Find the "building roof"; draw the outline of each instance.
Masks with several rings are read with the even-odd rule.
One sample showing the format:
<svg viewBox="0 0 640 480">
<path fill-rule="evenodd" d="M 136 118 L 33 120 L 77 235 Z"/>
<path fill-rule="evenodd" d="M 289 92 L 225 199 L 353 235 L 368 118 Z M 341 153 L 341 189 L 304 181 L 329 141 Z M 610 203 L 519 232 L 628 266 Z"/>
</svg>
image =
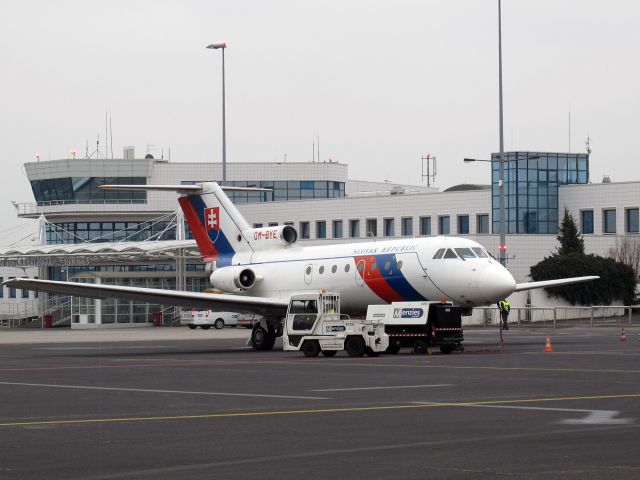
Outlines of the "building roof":
<svg viewBox="0 0 640 480">
<path fill-rule="evenodd" d="M 43 246 L 35 245 L 0 247 L 0 266 L 23 267 L 65 265 L 87 265 L 136 261 L 164 261 L 173 260 L 179 252 L 195 259 L 200 259 L 200 253 L 194 240 L 172 240 L 170 241 L 149 241 L 135 242 L 60 244 Z"/>
</svg>

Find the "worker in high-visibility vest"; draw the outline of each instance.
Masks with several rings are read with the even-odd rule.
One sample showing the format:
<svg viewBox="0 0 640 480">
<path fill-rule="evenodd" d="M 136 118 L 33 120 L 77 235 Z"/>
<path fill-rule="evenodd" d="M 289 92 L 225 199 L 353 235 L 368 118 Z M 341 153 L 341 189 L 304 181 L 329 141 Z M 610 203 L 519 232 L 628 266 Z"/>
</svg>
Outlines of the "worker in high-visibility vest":
<svg viewBox="0 0 640 480">
<path fill-rule="evenodd" d="M 509 330 L 508 322 L 508 318 L 510 310 L 509 300 L 505 299 L 497 303 L 500 311 L 501 321 L 501 326 L 503 330 Z"/>
</svg>

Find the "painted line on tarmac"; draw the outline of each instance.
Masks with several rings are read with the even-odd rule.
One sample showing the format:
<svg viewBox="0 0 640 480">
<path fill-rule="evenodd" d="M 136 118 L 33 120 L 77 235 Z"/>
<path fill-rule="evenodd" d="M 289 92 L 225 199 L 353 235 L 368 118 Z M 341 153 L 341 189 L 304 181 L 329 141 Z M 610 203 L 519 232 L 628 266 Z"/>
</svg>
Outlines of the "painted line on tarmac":
<svg viewBox="0 0 640 480">
<path fill-rule="evenodd" d="M 66 420 L 49 420 L 43 421 L 1 422 L 0 427 L 41 426 L 52 425 L 88 424 L 163 421 L 194 420 L 225 418 L 260 417 L 293 415 L 347 413 L 361 412 L 440 408 L 445 407 L 457 407 L 475 405 L 500 405 L 520 403 L 534 403 L 564 401 L 575 401 L 630 398 L 640 398 L 640 393 L 626 394 L 595 395 L 589 396 L 532 398 L 501 400 L 491 400 L 451 403 L 382 405 L 363 407 L 346 407 L 298 410 L 262 411 L 184 415 L 135 417 L 97 418 Z"/>
<path fill-rule="evenodd" d="M 567 419 L 557 422 L 562 424 L 589 425 L 623 425 L 633 423 L 635 420 L 628 418 L 616 418 L 620 413 L 619 411 L 609 410 L 577 409 L 540 407 L 515 406 L 509 405 L 461 405 L 461 407 L 472 408 L 512 409 L 517 410 L 546 411 L 568 412 L 583 413 L 588 413 L 585 417 L 577 419 Z M 434 402 L 411 402 L 419 404 L 434 404 Z"/>
<path fill-rule="evenodd" d="M 419 388 L 436 387 L 447 387 L 453 384 L 432 384 L 430 385 L 415 385 L 393 386 L 383 386 L 367 387 L 345 388 L 324 389 L 320 389 L 308 390 L 311 392 L 330 392 L 349 391 L 370 390 L 393 389 Z"/>
<path fill-rule="evenodd" d="M 14 382 L 7 382 L 1 381 L 0 385 L 17 386 L 52 388 L 75 389 L 109 391 L 138 392 L 143 393 L 163 393 L 174 394 L 197 395 L 227 396 L 246 397 L 278 398 L 285 399 L 327 400 L 330 398 L 322 397 L 283 395 L 259 394 L 242 393 L 220 392 L 186 391 L 173 390 L 153 389 L 124 388 L 75 385 L 45 384 Z"/>
</svg>

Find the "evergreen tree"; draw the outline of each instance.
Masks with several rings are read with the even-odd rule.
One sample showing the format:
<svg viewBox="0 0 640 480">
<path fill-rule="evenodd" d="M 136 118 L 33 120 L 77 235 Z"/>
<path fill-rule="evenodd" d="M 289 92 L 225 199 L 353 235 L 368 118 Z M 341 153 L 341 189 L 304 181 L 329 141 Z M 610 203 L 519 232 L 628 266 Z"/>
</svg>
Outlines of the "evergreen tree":
<svg viewBox="0 0 640 480">
<path fill-rule="evenodd" d="M 564 215 L 557 238 L 560 243 L 557 253 L 559 255 L 566 255 L 574 253 L 584 254 L 584 240 L 579 232 L 578 227 L 574 218 L 565 207 L 564 211 Z"/>
</svg>

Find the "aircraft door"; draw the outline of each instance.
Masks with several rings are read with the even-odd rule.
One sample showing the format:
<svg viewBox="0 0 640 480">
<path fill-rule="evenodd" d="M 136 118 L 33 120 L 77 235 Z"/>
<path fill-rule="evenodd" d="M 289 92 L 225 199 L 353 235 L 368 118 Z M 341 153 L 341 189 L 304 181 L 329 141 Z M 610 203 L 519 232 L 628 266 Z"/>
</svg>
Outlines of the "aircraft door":
<svg viewBox="0 0 640 480">
<path fill-rule="evenodd" d="M 304 276 L 304 280 L 306 285 L 310 285 L 312 281 L 313 271 L 313 264 L 309 264 L 305 266 Z"/>
<path fill-rule="evenodd" d="M 358 286 L 363 287 L 364 285 L 364 281 L 363 276 L 365 268 L 365 261 L 366 260 L 362 259 L 357 262 L 356 267 L 354 272 L 355 274 L 355 281 Z"/>
</svg>

